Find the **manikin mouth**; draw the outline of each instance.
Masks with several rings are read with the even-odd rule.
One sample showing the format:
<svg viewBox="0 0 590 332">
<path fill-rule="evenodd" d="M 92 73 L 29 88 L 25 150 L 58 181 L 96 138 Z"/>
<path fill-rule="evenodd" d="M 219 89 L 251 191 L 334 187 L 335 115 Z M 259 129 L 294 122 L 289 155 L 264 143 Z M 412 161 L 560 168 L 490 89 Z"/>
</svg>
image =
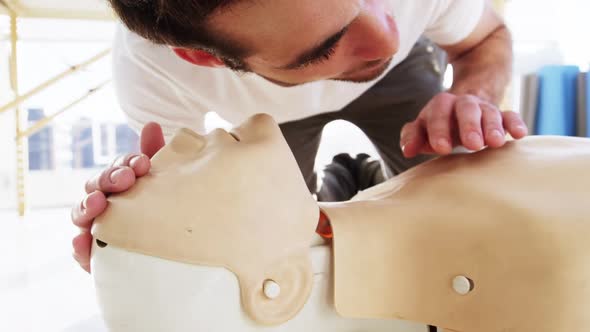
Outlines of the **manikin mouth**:
<svg viewBox="0 0 590 332">
<path fill-rule="evenodd" d="M 239 137 L 236 133 L 233 132 L 229 132 L 230 135 L 238 142 L 240 142 L 241 141 Z"/>
<path fill-rule="evenodd" d="M 332 239 L 333 237 L 333 232 L 332 227 L 330 221 L 327 216 L 324 212 L 320 210 L 320 216 L 316 230 L 316 233 L 325 239 Z"/>
</svg>

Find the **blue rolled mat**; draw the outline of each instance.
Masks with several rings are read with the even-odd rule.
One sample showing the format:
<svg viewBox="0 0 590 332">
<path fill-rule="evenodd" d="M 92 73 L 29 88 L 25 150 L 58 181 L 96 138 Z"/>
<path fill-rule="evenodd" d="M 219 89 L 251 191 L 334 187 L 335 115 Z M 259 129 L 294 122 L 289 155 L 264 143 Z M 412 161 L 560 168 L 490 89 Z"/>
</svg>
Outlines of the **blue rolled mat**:
<svg viewBox="0 0 590 332">
<path fill-rule="evenodd" d="M 578 102 L 577 109 L 577 136 L 582 137 L 586 137 L 590 136 L 590 134 L 588 131 L 588 119 L 589 106 L 590 106 L 588 98 L 590 96 L 588 82 L 588 73 L 580 73 L 578 76 L 578 94 L 577 98 Z"/>
<path fill-rule="evenodd" d="M 586 137 L 590 137 L 590 73 L 585 73 L 585 78 L 586 76 L 585 83 L 586 81 L 585 88 L 586 86 L 585 98 L 584 98 L 586 102 L 585 105 L 586 113 L 585 120 L 586 126 L 585 124 Z"/>
<path fill-rule="evenodd" d="M 538 74 L 534 73 L 526 75 L 522 78 L 521 87 L 521 96 L 520 113 L 523 120 L 529 129 L 530 134 L 533 135 L 537 133 L 535 131 L 536 115 L 538 107 L 539 83 L 539 79 Z"/>
<path fill-rule="evenodd" d="M 535 133 L 539 135 L 551 135 L 576 136 L 577 126 L 576 127 L 577 109 L 577 78 L 580 71 L 578 66 L 547 66 L 539 70 L 539 100 L 536 120 Z"/>
</svg>

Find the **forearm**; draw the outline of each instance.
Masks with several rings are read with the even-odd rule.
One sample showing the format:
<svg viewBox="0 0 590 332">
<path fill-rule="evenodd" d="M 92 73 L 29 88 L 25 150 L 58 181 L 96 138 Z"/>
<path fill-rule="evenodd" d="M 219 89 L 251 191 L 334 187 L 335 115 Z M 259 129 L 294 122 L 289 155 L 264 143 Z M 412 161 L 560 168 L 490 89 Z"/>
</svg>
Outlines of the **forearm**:
<svg viewBox="0 0 590 332">
<path fill-rule="evenodd" d="M 503 97 L 505 89 L 510 80 L 512 71 L 512 58 L 513 60 L 511 34 L 505 25 L 502 25 L 481 42 L 470 50 L 451 59 L 450 60 L 454 70 L 454 82 L 449 92 L 460 95 L 465 94 L 475 95 L 496 105 L 500 103 Z"/>
</svg>

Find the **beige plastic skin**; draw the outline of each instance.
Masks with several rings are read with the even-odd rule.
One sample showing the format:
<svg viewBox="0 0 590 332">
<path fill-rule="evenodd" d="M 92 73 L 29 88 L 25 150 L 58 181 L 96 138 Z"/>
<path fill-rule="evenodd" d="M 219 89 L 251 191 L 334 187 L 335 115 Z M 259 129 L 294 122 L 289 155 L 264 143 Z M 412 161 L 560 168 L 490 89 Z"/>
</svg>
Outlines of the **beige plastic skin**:
<svg viewBox="0 0 590 332">
<path fill-rule="evenodd" d="M 138 180 L 132 189 L 122 195 L 110 196 L 107 211 L 94 222 L 93 236 L 110 245 L 133 252 L 196 265 L 227 268 L 237 276 L 240 286 L 242 306 L 246 313 L 259 324 L 270 325 L 283 323 L 296 315 L 307 301 L 312 286 L 313 276 L 310 261 L 310 245 L 314 237 L 320 210 L 309 193 L 295 161 L 274 120 L 268 115 L 257 115 L 233 131 L 236 138 L 222 130 L 216 130 L 205 138 L 187 130 L 182 130 L 153 158 L 150 174 Z M 281 286 L 281 292 L 278 298 L 270 300 L 263 295 L 262 286 L 265 280 L 273 280 Z M 260 160 L 254 163 L 247 161 Z"/>
<path fill-rule="evenodd" d="M 332 222 L 334 235 L 335 303 L 337 312 L 346 317 L 379 318 L 394 318 L 427 323 L 450 331 L 469 332 L 588 332 L 590 328 L 590 139 L 550 137 L 530 137 L 523 140 L 509 143 L 505 148 L 439 159 L 419 166 L 386 183 L 360 194 L 351 202 L 321 205 Z M 453 280 L 456 276 L 470 278 L 473 289 L 462 296 L 453 289 Z"/>
<path fill-rule="evenodd" d="M 351 202 L 321 205 L 332 221 L 334 232 L 335 307 L 342 316 L 356 318 L 395 318 L 437 325 L 451 331 L 467 332 L 544 331 L 590 331 L 590 287 L 589 243 L 589 197 L 590 141 L 584 139 L 545 137 L 530 137 L 501 149 L 445 158 L 422 165 L 378 187 L 360 194 Z M 110 198 L 110 208 L 96 223 L 92 234 L 113 247 L 195 265 L 225 267 L 237 276 L 242 296 L 242 307 L 257 323 L 278 324 L 295 316 L 306 301 L 310 288 L 309 247 L 318 218 L 318 206 L 311 198 L 276 124 L 268 116 L 258 116 L 236 130 L 240 143 L 222 131 L 216 131 L 205 140 L 189 131 L 182 132 L 154 158 L 152 174 L 140 180 L 130 192 Z M 263 297 L 261 284 L 267 279 L 275 279 L 290 298 L 270 301 Z M 458 295 L 451 285 L 455 276 L 465 276 L 473 281 L 474 289 L 466 295 Z M 268 162 L 238 164 L 252 155 Z M 161 215 L 176 222 L 167 225 Z M 168 204 L 161 205 L 161 197 L 167 197 Z"/>
</svg>

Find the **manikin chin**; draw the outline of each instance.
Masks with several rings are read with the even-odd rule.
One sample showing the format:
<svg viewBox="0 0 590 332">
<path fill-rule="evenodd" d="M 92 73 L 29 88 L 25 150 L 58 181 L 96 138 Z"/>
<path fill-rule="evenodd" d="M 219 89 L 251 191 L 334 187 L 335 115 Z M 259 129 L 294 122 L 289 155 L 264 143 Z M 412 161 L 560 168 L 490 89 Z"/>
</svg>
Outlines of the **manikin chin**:
<svg viewBox="0 0 590 332">
<path fill-rule="evenodd" d="M 587 239 L 590 232 L 590 140 L 552 137 L 533 137 L 507 144 L 504 148 L 441 158 L 419 166 L 383 184 L 361 193 L 350 202 L 319 204 L 313 200 L 277 124 L 267 115 L 256 115 L 231 133 L 219 129 L 204 137 L 183 129 L 152 159 L 152 170 L 127 192 L 109 197 L 109 206 L 93 227 L 92 269 L 102 313 L 110 331 L 217 331 L 428 332 L 428 324 L 458 332 L 521 332 L 590 331 L 590 243 Z M 321 210 L 329 220 L 329 241 L 316 234 Z"/>
</svg>

